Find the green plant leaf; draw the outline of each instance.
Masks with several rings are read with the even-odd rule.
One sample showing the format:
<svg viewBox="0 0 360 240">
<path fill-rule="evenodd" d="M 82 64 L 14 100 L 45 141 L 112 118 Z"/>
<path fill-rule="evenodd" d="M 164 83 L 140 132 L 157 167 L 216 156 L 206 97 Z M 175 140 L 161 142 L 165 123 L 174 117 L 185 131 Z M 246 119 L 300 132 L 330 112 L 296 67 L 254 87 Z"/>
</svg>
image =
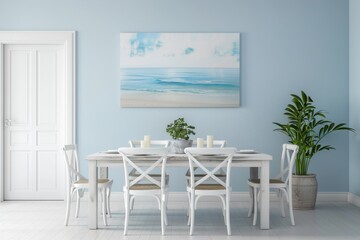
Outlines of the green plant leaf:
<svg viewBox="0 0 360 240">
<path fill-rule="evenodd" d="M 190 135 L 195 135 L 195 132 L 193 131 L 195 128 L 194 126 L 190 125 L 187 122 L 186 123 L 184 118 L 179 118 L 175 120 L 174 119 L 173 123 L 167 125 L 166 131 L 174 140 L 179 139 L 181 139 L 188 140 Z"/>
<path fill-rule="evenodd" d="M 284 111 L 284 116 L 286 116 L 289 122 L 285 123 L 274 122 L 272 123 L 278 127 L 273 130 L 283 133 L 289 137 L 289 142 L 300 146 L 296 160 L 296 174 L 302 175 L 306 175 L 308 170 L 309 165 L 312 158 L 315 154 L 321 151 L 335 149 L 335 148 L 329 145 L 321 145 L 320 143 L 327 135 L 337 131 L 344 130 L 354 132 L 356 131 L 352 128 L 347 127 L 345 123 L 336 124 L 326 118 L 326 113 L 321 110 L 316 110 L 316 108 L 313 104 L 313 99 L 303 91 L 301 91 L 300 95 L 290 94 L 292 98 L 291 103 L 287 105 Z"/>
</svg>

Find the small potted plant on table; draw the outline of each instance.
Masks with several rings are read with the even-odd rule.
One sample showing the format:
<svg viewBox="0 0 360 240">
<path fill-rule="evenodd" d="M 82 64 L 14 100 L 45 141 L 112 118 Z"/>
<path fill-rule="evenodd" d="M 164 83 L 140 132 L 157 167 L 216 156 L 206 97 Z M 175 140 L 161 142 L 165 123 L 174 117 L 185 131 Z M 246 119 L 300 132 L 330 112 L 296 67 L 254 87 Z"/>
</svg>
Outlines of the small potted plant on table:
<svg viewBox="0 0 360 240">
<path fill-rule="evenodd" d="M 287 105 L 285 109 L 284 115 L 287 116 L 288 122 L 283 124 L 275 122 L 273 123 L 279 127 L 274 130 L 281 132 L 290 138 L 290 143 L 298 145 L 299 149 L 296 159 L 296 172 L 293 176 L 292 180 L 293 198 L 293 209 L 313 209 L 315 205 L 317 193 L 317 185 L 316 174 L 308 174 L 308 169 L 311 159 L 318 152 L 324 150 L 330 150 L 335 148 L 333 146 L 320 144 L 324 137 L 331 133 L 341 130 L 355 131 L 354 129 L 347 127 L 345 123 L 335 124 L 334 122 L 327 120 L 325 112 L 320 110 L 316 110 L 312 98 L 302 91 L 300 96 L 291 93 L 292 99 L 292 103 Z"/>
<path fill-rule="evenodd" d="M 167 125 L 166 132 L 169 133 L 173 140 L 171 145 L 174 152 L 177 153 L 184 153 L 184 149 L 187 147 L 191 147 L 192 145 L 192 140 L 188 140 L 190 135 L 195 135 L 195 127 L 185 122 L 184 118 L 179 118 L 175 120 L 174 121 L 174 122 Z"/>
</svg>

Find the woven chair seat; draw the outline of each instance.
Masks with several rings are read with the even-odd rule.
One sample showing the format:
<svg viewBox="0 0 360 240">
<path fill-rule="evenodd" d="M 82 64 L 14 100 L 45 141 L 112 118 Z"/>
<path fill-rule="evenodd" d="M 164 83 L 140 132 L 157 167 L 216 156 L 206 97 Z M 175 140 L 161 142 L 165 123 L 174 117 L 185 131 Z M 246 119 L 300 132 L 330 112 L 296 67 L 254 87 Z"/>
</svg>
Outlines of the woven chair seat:
<svg viewBox="0 0 360 240">
<path fill-rule="evenodd" d="M 284 184 L 285 182 L 280 179 L 270 179 L 269 182 L 271 184 Z M 248 181 L 252 183 L 259 184 L 260 184 L 260 179 L 249 179 Z"/>
<path fill-rule="evenodd" d="M 227 189 L 222 185 L 220 184 L 201 184 L 197 186 L 196 185 L 195 190 L 223 190 Z"/>
</svg>

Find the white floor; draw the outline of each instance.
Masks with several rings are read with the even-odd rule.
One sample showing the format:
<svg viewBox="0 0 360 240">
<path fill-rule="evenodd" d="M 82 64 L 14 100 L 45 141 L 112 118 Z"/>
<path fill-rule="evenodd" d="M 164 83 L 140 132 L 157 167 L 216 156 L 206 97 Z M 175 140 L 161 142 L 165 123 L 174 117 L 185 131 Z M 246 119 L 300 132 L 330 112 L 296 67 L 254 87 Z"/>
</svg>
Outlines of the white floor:
<svg viewBox="0 0 360 240">
<path fill-rule="evenodd" d="M 113 240 L 129 239 L 133 240 L 158 239 L 196 239 L 205 240 L 212 239 L 216 240 L 229 239 L 360 239 L 360 208 L 348 203 L 318 203 L 315 210 L 307 211 L 295 211 L 296 226 L 291 226 L 289 218 L 282 218 L 277 204 L 271 207 L 271 230 L 260 230 L 258 226 L 254 227 L 251 224 L 251 218 L 247 218 L 247 210 L 245 204 L 238 204 L 231 209 L 231 216 L 232 236 L 226 236 L 226 230 L 220 208 L 204 208 L 204 204 L 200 204 L 199 208 L 196 213 L 196 225 L 193 237 L 188 236 L 188 227 L 186 223 L 185 205 L 181 203 L 169 203 L 169 209 L 168 213 L 169 225 L 166 230 L 166 236 L 161 236 L 159 211 L 142 203 L 135 203 L 135 208 L 130 217 L 128 236 L 123 236 L 123 211 L 120 202 L 112 202 L 113 217 L 109 221 L 109 226 L 100 225 L 100 230 L 87 230 L 87 203 L 83 201 L 79 219 L 75 219 L 72 214 L 67 228 L 63 225 L 65 206 L 64 202 L 29 202 L 0 202 L 0 240 L 7 240 L 85 240 Z M 102 224 L 100 217 L 99 223 Z"/>
</svg>

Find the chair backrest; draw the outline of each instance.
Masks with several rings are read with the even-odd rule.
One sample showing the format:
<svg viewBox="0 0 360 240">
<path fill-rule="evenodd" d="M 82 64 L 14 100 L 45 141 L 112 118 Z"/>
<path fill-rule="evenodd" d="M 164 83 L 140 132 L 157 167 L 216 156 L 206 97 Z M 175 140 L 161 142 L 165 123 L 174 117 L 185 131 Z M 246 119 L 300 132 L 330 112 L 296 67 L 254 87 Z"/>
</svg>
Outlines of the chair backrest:
<svg viewBox="0 0 360 240">
<path fill-rule="evenodd" d="M 224 148 L 226 145 L 226 140 L 214 140 L 213 143 L 213 147 L 216 148 L 216 147 L 219 148 Z M 203 143 L 203 144 L 205 148 L 207 147 L 207 143 L 206 138 Z M 194 148 L 196 145 L 197 147 L 197 143 L 195 140 L 193 143 Z"/>
<path fill-rule="evenodd" d="M 160 188 L 164 188 L 166 183 L 165 179 L 166 175 L 165 172 L 167 156 L 169 149 L 167 148 L 133 148 L 119 148 L 118 151 L 122 155 L 124 167 L 125 185 L 126 188 L 131 188 L 133 185 L 141 183 L 154 184 Z M 161 177 L 160 179 L 151 174 L 159 167 L 161 167 Z M 135 178 L 129 178 L 130 169 L 135 169 L 138 174 Z"/>
<path fill-rule="evenodd" d="M 154 147 L 158 148 L 165 147 L 165 148 L 169 147 L 170 143 L 170 141 L 166 140 L 150 140 L 150 147 Z M 141 140 L 129 140 L 129 144 L 131 148 L 140 147 L 141 143 Z"/>
<path fill-rule="evenodd" d="M 230 186 L 230 176 L 231 164 L 233 155 L 236 151 L 236 148 L 228 148 L 230 147 L 222 148 L 195 148 L 186 148 L 185 152 L 187 155 L 189 160 L 190 180 L 190 186 L 193 188 L 203 183 L 210 181 L 214 182 L 223 186 L 227 188 Z M 222 168 L 226 168 L 226 180 L 216 176 L 216 171 L 217 172 Z M 204 172 L 201 178 L 195 176 L 195 168 Z M 207 161 L 205 165 L 203 161 Z"/>
<path fill-rule="evenodd" d="M 275 178 L 283 180 L 286 184 L 292 185 L 291 184 L 292 178 L 292 173 L 299 147 L 297 145 L 289 144 L 283 144 L 282 149 L 281 159 L 280 168 L 280 172 L 278 176 Z"/>
<path fill-rule="evenodd" d="M 70 144 L 72 145 L 64 145 L 62 149 L 64 154 L 64 159 L 66 164 L 66 168 L 69 181 L 69 183 L 72 183 L 81 179 L 86 179 L 85 177 L 80 174 L 79 164 L 78 159 L 77 152 L 77 148 L 75 144 Z"/>
</svg>

